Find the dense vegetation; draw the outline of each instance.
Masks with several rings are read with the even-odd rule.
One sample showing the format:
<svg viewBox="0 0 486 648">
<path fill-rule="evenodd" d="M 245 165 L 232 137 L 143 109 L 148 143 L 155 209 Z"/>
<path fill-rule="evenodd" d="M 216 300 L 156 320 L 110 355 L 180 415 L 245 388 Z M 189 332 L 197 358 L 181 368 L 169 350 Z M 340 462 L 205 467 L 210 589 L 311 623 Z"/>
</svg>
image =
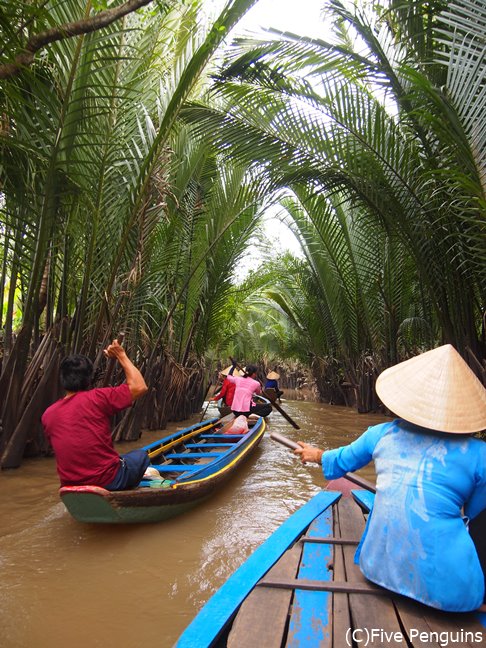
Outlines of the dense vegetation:
<svg viewBox="0 0 486 648">
<path fill-rule="evenodd" d="M 121 332 L 131 357 L 141 366 L 152 391 L 117 424 L 116 439 L 138 439 L 142 427 L 156 428 L 199 409 L 213 362 L 230 354 L 274 364 L 299 360 L 311 369 L 322 397 L 349 402 L 364 410 L 374 406 L 373 383 L 376 372 L 414 352 L 445 342 L 453 342 L 484 381 L 485 236 L 486 84 L 484 59 L 485 5 L 479 0 L 440 2 L 323 2 L 326 19 L 335 22 L 333 43 L 272 31 L 264 38 L 232 38 L 230 31 L 253 1 L 219 1 L 219 15 L 207 14 L 216 2 L 55 0 L 5 1 L 0 8 L 1 52 L 0 281 L 2 373 L 0 379 L 0 455 L 3 467 L 18 466 L 23 455 L 45 451 L 39 415 L 58 396 L 57 369 L 61 355 L 79 351 L 95 357 L 100 385 L 118 379 L 100 353 L 108 340 Z M 282 217 L 301 242 L 303 257 L 275 257 L 267 240 L 268 260 L 242 282 L 234 274 L 269 205 L 280 204 Z"/>
</svg>

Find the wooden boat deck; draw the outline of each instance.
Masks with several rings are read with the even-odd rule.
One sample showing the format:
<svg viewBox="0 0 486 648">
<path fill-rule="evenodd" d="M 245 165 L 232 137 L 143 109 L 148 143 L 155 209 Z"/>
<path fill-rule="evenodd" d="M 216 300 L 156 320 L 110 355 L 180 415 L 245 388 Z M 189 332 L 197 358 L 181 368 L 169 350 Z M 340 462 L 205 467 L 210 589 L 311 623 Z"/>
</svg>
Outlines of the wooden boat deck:
<svg viewBox="0 0 486 648">
<path fill-rule="evenodd" d="M 228 635 L 217 644 L 235 648 L 279 648 L 285 647 L 334 648 L 357 647 L 362 645 L 392 648 L 437 648 L 447 645 L 475 648 L 483 643 L 486 632 L 477 615 L 444 613 L 394 594 L 367 581 L 354 561 L 356 547 L 364 529 L 366 513 L 352 498 L 343 498 L 323 513 L 312 523 L 304 537 L 300 538 L 267 573 L 242 604 Z M 365 504 L 369 493 L 361 491 Z"/>
</svg>

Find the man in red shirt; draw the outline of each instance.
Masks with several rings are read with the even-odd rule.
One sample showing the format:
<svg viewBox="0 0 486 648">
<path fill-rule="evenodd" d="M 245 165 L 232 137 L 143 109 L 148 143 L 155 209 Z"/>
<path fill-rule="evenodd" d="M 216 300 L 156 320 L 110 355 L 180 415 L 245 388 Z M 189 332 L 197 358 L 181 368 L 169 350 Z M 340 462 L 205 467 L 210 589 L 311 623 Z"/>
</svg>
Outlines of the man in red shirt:
<svg viewBox="0 0 486 648">
<path fill-rule="evenodd" d="M 146 451 L 138 449 L 120 456 L 114 448 L 111 436 L 111 416 L 128 407 L 148 390 L 141 372 L 131 362 L 122 346 L 115 339 L 104 352 L 107 357 L 116 359 L 125 371 L 126 383 L 116 387 L 90 388 L 93 376 L 93 365 L 90 359 L 81 355 L 71 355 L 62 360 L 60 370 L 60 380 L 67 394 L 48 408 L 42 416 L 42 424 L 56 456 L 57 469 L 62 486 L 72 485 L 96 485 L 111 490 L 121 490 L 135 486 L 139 483 L 150 461 Z"/>
</svg>

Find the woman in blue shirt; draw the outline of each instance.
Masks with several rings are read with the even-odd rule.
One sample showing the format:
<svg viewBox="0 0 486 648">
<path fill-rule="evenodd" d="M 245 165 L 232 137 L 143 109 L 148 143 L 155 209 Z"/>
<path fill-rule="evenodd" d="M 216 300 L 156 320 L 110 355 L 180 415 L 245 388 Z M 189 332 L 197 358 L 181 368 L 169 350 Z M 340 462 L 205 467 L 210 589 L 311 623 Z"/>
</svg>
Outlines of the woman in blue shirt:
<svg viewBox="0 0 486 648">
<path fill-rule="evenodd" d="M 486 508 L 486 443 L 470 434 L 486 429 L 486 390 L 451 344 L 445 345 L 387 369 L 377 379 L 376 390 L 383 403 L 400 418 L 370 428 L 350 445 L 326 452 L 300 441 L 301 448 L 295 451 L 303 461 L 320 462 L 326 479 L 336 479 L 374 460 L 377 477 L 375 504 L 356 554 L 362 573 L 370 580 L 386 588 L 442 610 L 463 612 L 478 609 L 484 601 L 484 577 L 476 550 L 467 528 L 468 522 Z"/>
<path fill-rule="evenodd" d="M 277 372 L 271 371 L 266 375 L 266 381 L 264 386 L 264 390 L 274 389 L 278 398 L 279 398 L 283 395 L 283 391 L 279 389 L 278 381 L 280 376 Z"/>
</svg>

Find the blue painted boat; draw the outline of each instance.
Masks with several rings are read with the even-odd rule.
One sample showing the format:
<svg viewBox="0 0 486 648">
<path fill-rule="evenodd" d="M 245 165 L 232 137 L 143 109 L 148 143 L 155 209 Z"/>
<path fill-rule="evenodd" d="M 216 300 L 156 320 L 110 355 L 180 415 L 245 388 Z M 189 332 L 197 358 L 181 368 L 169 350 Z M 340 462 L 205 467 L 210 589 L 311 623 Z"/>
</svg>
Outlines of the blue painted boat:
<svg viewBox="0 0 486 648">
<path fill-rule="evenodd" d="M 228 423 L 220 419 L 213 418 L 173 433 L 144 447 L 151 460 L 151 466 L 159 472 L 160 479 L 143 480 L 137 488 L 123 491 L 110 491 L 97 486 L 83 486 L 61 487 L 60 492 L 61 499 L 72 516 L 79 521 L 95 523 L 137 523 L 161 521 L 184 512 L 208 497 L 232 476 L 242 463 L 257 447 L 263 437 L 266 425 L 263 417 L 256 420 L 246 434 L 227 434 Z"/>
<path fill-rule="evenodd" d="M 366 517 L 373 505 L 374 495 L 366 490 L 353 490 L 350 497 L 341 496 L 341 492 L 325 490 L 319 493 L 281 525 L 216 592 L 182 634 L 173 648 L 342 648 L 367 642 L 371 646 L 437 648 L 444 645 L 445 632 L 450 639 L 460 637 L 456 645 L 467 646 L 479 645 L 486 635 L 486 615 L 443 613 L 381 588 L 366 580 L 353 560 L 365 523 Z"/>
</svg>

